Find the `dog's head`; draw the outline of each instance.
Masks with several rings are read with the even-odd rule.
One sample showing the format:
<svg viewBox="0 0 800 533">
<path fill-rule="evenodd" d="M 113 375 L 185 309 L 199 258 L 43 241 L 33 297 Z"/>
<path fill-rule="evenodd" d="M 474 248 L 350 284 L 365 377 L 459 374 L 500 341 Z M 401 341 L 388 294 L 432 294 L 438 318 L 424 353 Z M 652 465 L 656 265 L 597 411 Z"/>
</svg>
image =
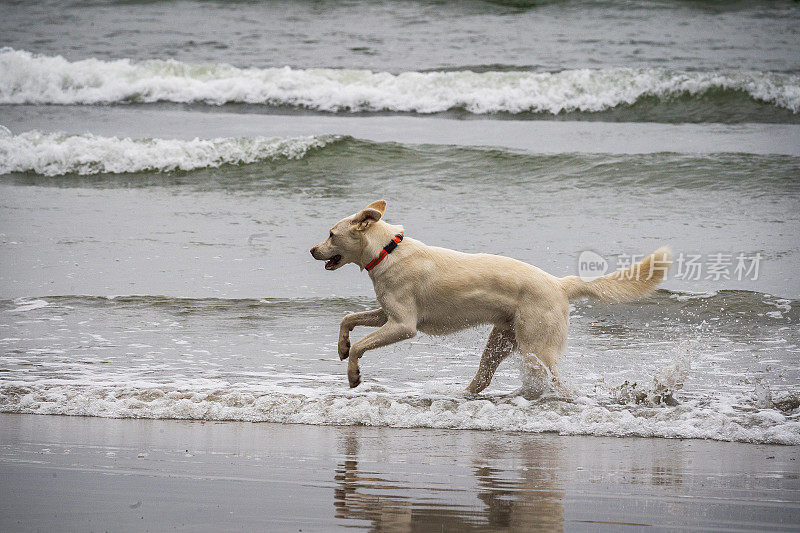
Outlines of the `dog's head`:
<svg viewBox="0 0 800 533">
<path fill-rule="evenodd" d="M 327 239 L 314 247 L 310 251 L 314 259 L 326 261 L 324 269 L 335 270 L 348 263 L 358 262 L 363 254 L 366 240 L 366 234 L 382 217 L 385 211 L 386 201 L 380 200 L 372 203 L 359 212 L 345 218 L 338 222 L 331 228 Z"/>
</svg>

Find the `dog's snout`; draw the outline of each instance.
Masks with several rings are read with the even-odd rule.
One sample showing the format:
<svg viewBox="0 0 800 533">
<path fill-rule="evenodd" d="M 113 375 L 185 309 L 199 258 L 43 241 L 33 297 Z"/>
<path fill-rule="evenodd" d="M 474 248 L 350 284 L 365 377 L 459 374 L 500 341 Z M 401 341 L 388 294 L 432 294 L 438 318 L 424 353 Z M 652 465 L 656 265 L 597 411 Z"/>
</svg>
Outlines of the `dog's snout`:
<svg viewBox="0 0 800 533">
<path fill-rule="evenodd" d="M 315 246 L 310 249 L 310 254 L 311 252 L 312 256 L 314 255 L 317 249 L 317 246 Z"/>
</svg>

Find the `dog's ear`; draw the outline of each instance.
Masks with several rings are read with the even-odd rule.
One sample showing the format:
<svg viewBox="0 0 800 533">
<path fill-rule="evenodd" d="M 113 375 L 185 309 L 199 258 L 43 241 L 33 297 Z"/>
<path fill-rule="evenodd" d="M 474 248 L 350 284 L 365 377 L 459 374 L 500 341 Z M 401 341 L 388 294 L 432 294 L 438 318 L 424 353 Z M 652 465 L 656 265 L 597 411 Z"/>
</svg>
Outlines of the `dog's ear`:
<svg viewBox="0 0 800 533">
<path fill-rule="evenodd" d="M 360 231 L 366 229 L 372 224 L 380 220 L 382 216 L 382 212 L 372 207 L 367 207 L 355 215 L 352 223 L 355 227 L 355 229 Z"/>
<path fill-rule="evenodd" d="M 381 213 L 381 217 L 385 212 L 386 206 L 387 205 L 386 201 L 382 200 L 378 200 L 378 201 L 373 202 L 366 207 L 368 208 L 375 209 Z"/>
</svg>

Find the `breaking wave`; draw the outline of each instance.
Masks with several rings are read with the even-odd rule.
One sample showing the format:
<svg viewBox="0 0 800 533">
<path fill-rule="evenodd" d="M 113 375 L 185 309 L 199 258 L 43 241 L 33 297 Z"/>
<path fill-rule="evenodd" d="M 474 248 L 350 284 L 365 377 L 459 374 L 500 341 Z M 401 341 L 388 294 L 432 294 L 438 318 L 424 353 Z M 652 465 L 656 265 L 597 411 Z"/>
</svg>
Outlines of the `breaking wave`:
<svg viewBox="0 0 800 533">
<path fill-rule="evenodd" d="M 108 61 L 89 59 L 71 62 L 60 56 L 43 56 L 4 47 L 0 52 L 0 104 L 98 104 L 167 102 L 221 105 L 231 103 L 289 106 L 327 112 L 396 112 L 437 113 L 460 108 L 474 114 L 507 113 L 561 114 L 572 112 L 595 113 L 654 99 L 660 101 L 686 97 L 728 100 L 740 94 L 752 101 L 764 103 L 796 113 L 800 110 L 800 75 L 753 71 L 699 72 L 622 68 L 568 70 L 559 72 L 504 71 L 445 71 L 392 73 L 342 69 L 240 68 L 225 64 L 188 64 L 173 60 L 153 60 L 138 62 L 127 59 Z"/>
<path fill-rule="evenodd" d="M 153 138 L 141 139 L 96 136 L 91 134 L 75 135 L 56 133 L 46 134 L 35 131 L 27 132 L 15 136 L 0 128 L 0 174 L 15 172 L 32 172 L 48 176 L 70 174 L 89 175 L 105 173 L 126 173 L 152 171 L 192 170 L 202 168 L 217 167 L 227 164 L 244 164 L 267 160 L 286 159 L 300 159 L 310 150 L 320 148 L 340 138 L 335 136 L 312 136 L 281 138 L 253 137 L 181 140 Z"/>
<path fill-rule="evenodd" d="M 606 154 L 540 154 L 486 147 L 466 147 L 434 145 L 407 145 L 389 142 L 374 142 L 343 135 L 327 135 L 278 138 L 272 137 L 236 137 L 186 140 L 162 138 L 135 139 L 84 134 L 46 133 L 33 130 L 15 135 L 0 125 L 0 174 L 25 173 L 46 176 L 107 174 L 108 183 L 112 183 L 110 174 L 139 173 L 144 183 L 146 173 L 160 173 L 152 179 L 162 180 L 161 173 L 176 171 L 196 171 L 228 165 L 234 166 L 264 162 L 274 165 L 280 162 L 290 164 L 299 159 L 320 169 L 332 164 L 369 165 L 374 171 L 395 172 L 396 167 L 415 168 L 431 164 L 445 164 L 461 169 L 458 176 L 480 175 L 490 171 L 494 177 L 524 175 L 547 182 L 580 179 L 583 186 L 616 182 L 629 187 L 632 183 L 668 188 L 702 188 L 725 181 L 729 186 L 754 190 L 775 186 L 776 182 L 792 187 L 794 174 L 800 167 L 800 158 L 789 156 L 758 156 L 751 154 L 715 154 L 702 159 L 692 154 L 659 153 L 617 157 L 613 172 L 609 172 Z M 320 179 L 330 179 L 332 185 L 339 176 L 320 172 Z M 661 170 L 665 165 L 672 169 L 667 180 Z M 226 175 L 226 187 L 235 177 L 229 171 Z M 304 171 L 295 177 L 301 181 L 308 172 Z M 715 168 L 711 172 L 708 162 L 711 157 Z"/>
</svg>

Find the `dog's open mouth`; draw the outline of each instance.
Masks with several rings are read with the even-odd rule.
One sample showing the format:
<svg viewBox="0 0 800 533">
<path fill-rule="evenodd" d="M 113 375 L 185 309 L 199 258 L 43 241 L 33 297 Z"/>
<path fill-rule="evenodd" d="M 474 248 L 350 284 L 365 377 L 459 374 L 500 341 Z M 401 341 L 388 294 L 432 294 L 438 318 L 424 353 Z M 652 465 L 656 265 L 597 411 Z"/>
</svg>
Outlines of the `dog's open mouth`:
<svg viewBox="0 0 800 533">
<path fill-rule="evenodd" d="M 327 261 L 326 261 L 325 265 L 325 269 L 330 270 L 332 270 L 336 268 L 339 264 L 342 258 L 342 256 L 337 254 L 338 255 L 335 255 Z"/>
</svg>

